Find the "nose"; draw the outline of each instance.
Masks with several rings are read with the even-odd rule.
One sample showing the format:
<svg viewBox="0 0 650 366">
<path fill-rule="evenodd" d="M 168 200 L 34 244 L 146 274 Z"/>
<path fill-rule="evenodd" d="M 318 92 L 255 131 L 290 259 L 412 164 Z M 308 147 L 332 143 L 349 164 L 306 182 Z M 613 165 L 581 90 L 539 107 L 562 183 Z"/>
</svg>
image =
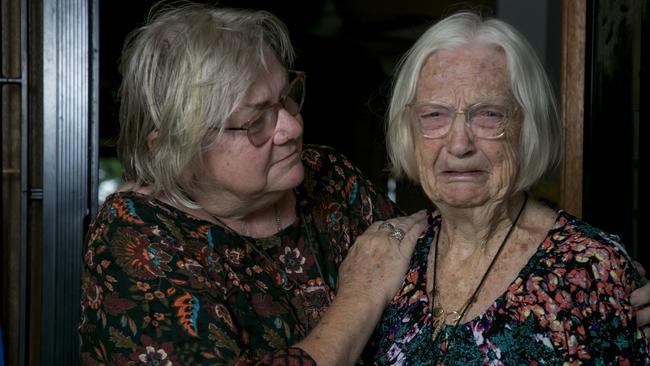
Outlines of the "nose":
<svg viewBox="0 0 650 366">
<path fill-rule="evenodd" d="M 474 138 L 469 125 L 466 122 L 464 113 L 457 113 L 452 124 L 448 135 L 447 136 L 447 141 L 446 148 L 448 152 L 455 156 L 461 157 L 469 154 L 475 150 Z"/>
<path fill-rule="evenodd" d="M 279 108 L 278 114 L 278 118 L 273 138 L 273 143 L 276 145 L 281 145 L 287 143 L 288 141 L 296 139 L 302 136 L 303 130 L 303 122 L 302 117 L 299 112 L 294 116 L 290 114 L 285 108 Z"/>
</svg>

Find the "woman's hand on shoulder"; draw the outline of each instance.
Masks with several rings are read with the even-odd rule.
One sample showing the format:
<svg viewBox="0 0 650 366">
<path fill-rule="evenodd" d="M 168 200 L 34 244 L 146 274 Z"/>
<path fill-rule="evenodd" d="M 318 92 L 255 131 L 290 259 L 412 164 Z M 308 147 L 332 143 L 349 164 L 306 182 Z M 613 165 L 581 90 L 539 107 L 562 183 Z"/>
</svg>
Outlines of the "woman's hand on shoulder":
<svg viewBox="0 0 650 366">
<path fill-rule="evenodd" d="M 635 267 L 643 278 L 644 286 L 641 287 L 632 292 L 630 300 L 632 304 L 637 310 L 637 324 L 643 331 L 647 339 L 650 340 L 650 282 L 646 277 L 646 271 L 640 263 L 634 262 Z"/>
<path fill-rule="evenodd" d="M 410 259 L 415 247 L 418 238 L 426 226 L 426 212 L 423 210 L 411 215 L 373 223 L 363 234 L 359 236 L 339 268 L 339 280 L 337 296 L 366 296 L 368 300 L 378 302 L 383 308 L 393 297 L 397 291 L 409 266 Z M 400 229 L 404 237 L 400 240 Z"/>
</svg>

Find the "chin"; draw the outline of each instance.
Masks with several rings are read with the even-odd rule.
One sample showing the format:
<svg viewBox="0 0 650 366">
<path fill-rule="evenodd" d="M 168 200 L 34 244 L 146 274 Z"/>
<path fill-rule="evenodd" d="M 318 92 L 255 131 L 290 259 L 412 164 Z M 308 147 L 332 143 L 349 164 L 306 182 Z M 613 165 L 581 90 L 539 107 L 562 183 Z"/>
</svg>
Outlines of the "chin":
<svg viewBox="0 0 650 366">
<path fill-rule="evenodd" d="M 469 208 L 482 206 L 488 202 L 491 196 L 485 191 L 469 190 L 453 190 L 451 191 L 446 191 L 438 192 L 432 200 L 438 205 L 440 204 L 458 208 Z"/>
<path fill-rule="evenodd" d="M 301 162 L 299 160 L 299 164 L 294 165 L 290 170 L 284 172 L 281 176 L 277 177 L 271 179 L 269 183 L 278 191 L 292 190 L 298 186 L 303 182 L 304 178 L 304 168 Z"/>
</svg>

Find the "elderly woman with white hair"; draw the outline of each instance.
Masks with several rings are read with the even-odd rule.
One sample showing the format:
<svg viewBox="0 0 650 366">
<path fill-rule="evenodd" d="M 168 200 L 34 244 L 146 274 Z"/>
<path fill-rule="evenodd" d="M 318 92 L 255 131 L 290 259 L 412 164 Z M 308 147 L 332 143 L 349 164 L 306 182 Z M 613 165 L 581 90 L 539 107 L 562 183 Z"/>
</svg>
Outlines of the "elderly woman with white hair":
<svg viewBox="0 0 650 366">
<path fill-rule="evenodd" d="M 420 238 L 401 289 L 388 306 L 371 341 L 368 359 L 377 364 L 447 365 L 600 364 L 641 364 L 648 362 L 647 344 L 635 321 L 635 310 L 630 303 L 630 295 L 641 279 L 616 236 L 601 231 L 566 212 L 551 209 L 527 193 L 531 186 L 557 165 L 561 156 L 561 124 L 552 90 L 544 70 L 525 39 L 505 22 L 483 18 L 471 12 L 461 12 L 443 19 L 424 33 L 402 60 L 394 87 L 387 124 L 388 149 L 394 173 L 419 183 L 436 208 L 428 217 L 428 228 Z"/>
</svg>

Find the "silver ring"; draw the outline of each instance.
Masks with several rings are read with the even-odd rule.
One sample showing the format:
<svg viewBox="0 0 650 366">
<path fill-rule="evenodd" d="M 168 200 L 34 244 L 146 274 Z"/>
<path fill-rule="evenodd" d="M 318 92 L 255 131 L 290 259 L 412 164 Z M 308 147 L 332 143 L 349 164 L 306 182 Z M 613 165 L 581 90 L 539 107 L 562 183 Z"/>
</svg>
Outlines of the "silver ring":
<svg viewBox="0 0 650 366">
<path fill-rule="evenodd" d="M 405 235 L 405 231 L 397 227 L 394 227 L 390 235 L 389 236 L 398 240 L 398 241 L 402 241 L 404 239 Z"/>
<path fill-rule="evenodd" d="M 389 222 L 388 221 L 384 221 L 379 227 L 379 229 L 383 229 L 386 228 L 394 232 L 395 228 L 395 226 Z"/>
</svg>

